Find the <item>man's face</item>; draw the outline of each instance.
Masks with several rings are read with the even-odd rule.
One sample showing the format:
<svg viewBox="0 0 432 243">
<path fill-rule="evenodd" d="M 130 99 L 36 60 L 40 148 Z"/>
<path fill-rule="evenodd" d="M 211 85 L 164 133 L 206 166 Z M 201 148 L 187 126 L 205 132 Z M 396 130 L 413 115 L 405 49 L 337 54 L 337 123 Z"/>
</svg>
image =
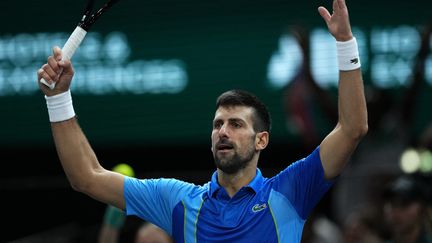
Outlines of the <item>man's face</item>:
<svg viewBox="0 0 432 243">
<path fill-rule="evenodd" d="M 233 174 L 246 167 L 253 158 L 257 151 L 255 142 L 256 138 L 256 133 L 253 128 L 253 108 L 242 106 L 234 106 L 230 107 L 220 107 L 216 110 L 215 117 L 213 121 L 213 128 L 211 137 L 212 141 L 212 150 L 215 163 L 217 168 L 228 174 Z"/>
<path fill-rule="evenodd" d="M 387 202 L 384 207 L 385 218 L 389 225 L 392 231 L 402 233 L 406 232 L 410 232 L 413 228 L 421 224 L 424 211 L 423 212 L 421 203 L 413 201 L 408 203 L 397 203 Z"/>
</svg>

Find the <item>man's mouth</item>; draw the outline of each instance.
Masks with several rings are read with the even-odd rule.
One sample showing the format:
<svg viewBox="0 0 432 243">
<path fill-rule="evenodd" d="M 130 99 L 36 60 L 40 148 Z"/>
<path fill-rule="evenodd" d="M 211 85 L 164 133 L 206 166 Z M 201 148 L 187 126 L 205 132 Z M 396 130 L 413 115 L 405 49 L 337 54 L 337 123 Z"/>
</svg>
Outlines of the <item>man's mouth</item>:
<svg viewBox="0 0 432 243">
<path fill-rule="evenodd" d="M 220 143 L 222 144 L 218 144 L 216 147 L 217 150 L 220 151 L 228 151 L 233 149 L 234 148 L 233 145 L 226 143 Z"/>
</svg>

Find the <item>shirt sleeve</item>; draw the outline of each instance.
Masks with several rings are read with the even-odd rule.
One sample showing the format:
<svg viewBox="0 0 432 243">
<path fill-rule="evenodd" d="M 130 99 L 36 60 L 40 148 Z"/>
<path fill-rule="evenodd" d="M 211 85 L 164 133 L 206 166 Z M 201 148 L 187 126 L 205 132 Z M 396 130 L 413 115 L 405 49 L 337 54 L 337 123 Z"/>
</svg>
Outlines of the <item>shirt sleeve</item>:
<svg viewBox="0 0 432 243">
<path fill-rule="evenodd" d="M 330 181 L 324 178 L 324 172 L 319 153 L 319 145 L 309 156 L 297 161 L 289 166 L 284 170 L 274 177 L 274 182 L 273 189 L 285 196 L 291 203 L 301 218 L 306 219 L 316 205 L 333 184 L 334 180 Z"/>
<path fill-rule="evenodd" d="M 171 235 L 172 227 L 172 212 L 177 203 L 181 201 L 183 197 L 193 190 L 196 186 L 193 184 L 174 179 L 139 179 L 128 177 L 126 175 L 124 183 L 124 196 L 126 204 L 126 215 L 135 215 L 158 226 Z"/>
</svg>

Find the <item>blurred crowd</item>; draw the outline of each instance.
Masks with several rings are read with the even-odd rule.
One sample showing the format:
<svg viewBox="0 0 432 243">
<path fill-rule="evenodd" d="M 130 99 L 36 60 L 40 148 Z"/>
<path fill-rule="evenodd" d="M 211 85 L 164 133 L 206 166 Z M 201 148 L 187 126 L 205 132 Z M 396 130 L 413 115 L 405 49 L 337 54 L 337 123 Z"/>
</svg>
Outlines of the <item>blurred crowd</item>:
<svg viewBox="0 0 432 243">
<path fill-rule="evenodd" d="M 365 86 L 370 131 L 353 156 L 352 160 L 331 191 L 330 206 L 322 210 L 318 208 L 305 227 L 302 243 L 417 243 L 432 242 L 432 167 L 432 121 L 417 135 L 412 132 L 415 121 L 416 106 L 421 102 L 420 93 L 425 84 L 425 70 L 427 59 L 431 52 L 431 26 L 427 26 L 422 29 L 422 36 L 419 50 L 416 56 L 409 85 L 400 99 L 392 99 L 387 91 Z M 323 139 L 315 128 L 316 122 L 310 113 L 306 112 L 305 108 L 316 105 L 330 124 L 336 124 L 337 111 L 336 99 L 318 85 L 311 72 L 309 33 L 305 28 L 294 26 L 288 31 L 296 39 L 303 54 L 303 63 L 296 76 L 285 88 L 285 101 L 287 122 L 291 127 L 295 127 L 304 144 L 311 149 Z"/>
</svg>

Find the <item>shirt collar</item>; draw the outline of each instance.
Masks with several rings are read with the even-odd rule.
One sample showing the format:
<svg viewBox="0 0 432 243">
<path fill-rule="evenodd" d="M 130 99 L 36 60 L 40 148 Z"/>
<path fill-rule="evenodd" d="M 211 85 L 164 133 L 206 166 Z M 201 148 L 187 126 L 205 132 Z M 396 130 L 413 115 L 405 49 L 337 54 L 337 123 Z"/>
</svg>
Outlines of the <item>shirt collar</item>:
<svg viewBox="0 0 432 243">
<path fill-rule="evenodd" d="M 256 174 L 254 178 L 246 187 L 251 188 L 256 194 L 262 187 L 262 183 L 263 185 L 264 178 L 262 175 L 261 171 L 257 168 L 256 170 Z M 217 180 L 217 171 L 215 171 L 212 176 L 208 193 L 210 197 L 214 196 L 214 194 L 222 188 L 219 184 Z"/>
</svg>

